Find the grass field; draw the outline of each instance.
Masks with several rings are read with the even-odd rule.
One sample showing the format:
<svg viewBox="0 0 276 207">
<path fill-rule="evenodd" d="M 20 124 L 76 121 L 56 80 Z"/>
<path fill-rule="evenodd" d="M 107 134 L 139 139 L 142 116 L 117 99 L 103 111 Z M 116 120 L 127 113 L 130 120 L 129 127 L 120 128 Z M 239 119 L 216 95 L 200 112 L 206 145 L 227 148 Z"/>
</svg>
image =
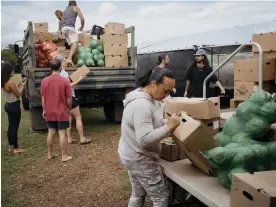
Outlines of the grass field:
<svg viewBox="0 0 276 207">
<path fill-rule="evenodd" d="M 120 163 L 117 154 L 117 149 L 120 132 L 120 125 L 108 123 L 103 116 L 102 109 L 86 109 L 82 110 L 85 134 L 93 139 L 92 143 L 88 145 L 69 145 L 69 151 L 73 156 L 73 160 L 65 164 L 60 162 L 60 158 L 50 161 L 45 160 L 47 151 L 46 142 L 46 132 L 35 132 L 31 130 L 29 112 L 22 109 L 22 116 L 19 131 L 19 143 L 26 151 L 24 155 L 12 155 L 7 152 L 8 146 L 6 133 L 8 125 L 7 115 L 4 109 L 5 100 L 2 94 L 1 101 L 1 132 L 2 142 L 1 147 L 2 153 L 1 160 L 2 166 L 1 170 L 2 176 L 2 206 L 8 207 L 39 206 L 112 206 L 125 206 L 128 199 L 130 189 L 126 172 Z M 59 152 L 58 143 L 58 139 L 55 139 L 54 147 L 56 152 Z M 15 75 L 15 81 L 19 80 L 21 76 Z M 76 131 L 74 128 L 73 135 L 77 138 Z"/>
</svg>

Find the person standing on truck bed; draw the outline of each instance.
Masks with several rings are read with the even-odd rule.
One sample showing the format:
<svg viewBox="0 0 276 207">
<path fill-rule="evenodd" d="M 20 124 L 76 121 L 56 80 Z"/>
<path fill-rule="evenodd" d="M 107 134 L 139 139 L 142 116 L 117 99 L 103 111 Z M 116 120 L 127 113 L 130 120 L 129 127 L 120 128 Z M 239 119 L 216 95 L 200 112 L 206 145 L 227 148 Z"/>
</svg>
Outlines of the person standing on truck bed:
<svg viewBox="0 0 276 207">
<path fill-rule="evenodd" d="M 7 63 L 3 63 L 2 65 L 1 63 L 1 87 L 6 99 L 5 107 L 4 108 L 8 115 L 8 128 L 7 135 L 9 146 L 8 152 L 16 154 L 20 154 L 25 153 L 23 149 L 19 148 L 18 143 L 18 130 L 20 122 L 21 116 L 20 100 L 20 96 L 23 92 L 26 82 L 25 78 L 18 84 L 16 85 L 11 79 L 12 75 L 13 77 L 14 71 L 12 65 L 11 65 Z"/>
<path fill-rule="evenodd" d="M 63 13 L 62 20 L 62 33 L 65 35 L 67 43 L 70 45 L 70 52 L 66 61 L 68 63 L 74 66 L 72 59 L 74 54 L 75 53 L 78 46 L 78 35 L 75 30 L 75 26 L 77 15 L 81 20 L 81 26 L 79 29 L 79 31 L 83 31 L 85 21 L 82 13 L 79 7 L 77 7 L 77 5 L 76 1 L 69 1 L 69 5 L 68 6 Z"/>
<path fill-rule="evenodd" d="M 203 49 L 198 49 L 195 55 L 195 60 L 191 67 L 189 69 L 187 73 L 187 77 L 186 86 L 184 94 L 184 97 L 193 97 L 202 98 L 203 96 L 203 83 L 205 79 L 212 71 L 212 69 L 207 58 L 206 53 Z M 207 97 L 209 97 L 209 86 L 211 81 L 217 85 L 219 87 L 222 94 L 225 94 L 225 91 L 221 84 L 216 76 L 217 75 L 213 75 L 210 81 L 209 81 L 207 83 Z"/>
<path fill-rule="evenodd" d="M 69 128 L 67 128 L 66 132 L 69 144 L 72 144 L 77 142 L 77 140 L 73 139 L 72 136 L 71 132 L 72 122 L 72 115 L 76 120 L 76 126 L 80 139 L 80 144 L 87 144 L 91 142 L 91 139 L 84 136 L 82 118 L 81 116 L 79 104 L 75 94 L 74 88 L 84 77 L 85 76 L 80 76 L 80 77 L 77 81 L 73 82 L 70 81 L 69 75 L 64 68 L 66 67 L 65 61 L 65 57 L 61 56 L 56 56 L 55 59 L 60 61 L 62 65 L 62 68 L 60 74 L 61 77 L 68 78 L 70 82 L 70 85 L 72 89 L 72 108 L 70 112 L 69 119 L 69 124 L 70 122 Z"/>
<path fill-rule="evenodd" d="M 59 135 L 60 141 L 60 145 L 62 160 L 64 162 L 73 158 L 67 155 L 67 141 L 66 130 L 69 126 L 69 113 L 72 106 L 72 93 L 69 80 L 66 79 L 60 76 L 61 62 L 57 60 L 52 60 L 51 66 L 52 74 L 42 80 L 41 85 L 41 100 L 43 111 L 43 115 L 42 113 L 43 118 L 47 121 L 48 127 L 47 143 L 48 147 L 48 159 L 52 159 L 54 156 L 52 152 L 53 146 L 52 142 L 54 136 L 57 130 Z"/>
<path fill-rule="evenodd" d="M 180 119 L 177 114 L 173 114 L 165 124 L 163 118 L 163 109 L 160 102 L 162 100 L 171 92 L 175 85 L 175 78 L 173 74 L 170 70 L 163 68 L 162 70 L 156 69 L 149 71 L 146 75 L 139 79 L 140 88 L 137 89 L 127 94 L 124 102 L 124 108 L 121 127 L 121 137 L 119 143 L 118 152 L 122 163 L 127 168 L 132 188 L 132 193 L 128 205 L 130 207 L 143 206 L 146 194 L 148 194 L 153 202 L 153 206 L 164 207 L 168 207 L 170 192 L 164 178 L 162 170 L 158 162 L 161 145 L 161 140 L 167 136 L 171 132 L 180 124 Z"/>
</svg>

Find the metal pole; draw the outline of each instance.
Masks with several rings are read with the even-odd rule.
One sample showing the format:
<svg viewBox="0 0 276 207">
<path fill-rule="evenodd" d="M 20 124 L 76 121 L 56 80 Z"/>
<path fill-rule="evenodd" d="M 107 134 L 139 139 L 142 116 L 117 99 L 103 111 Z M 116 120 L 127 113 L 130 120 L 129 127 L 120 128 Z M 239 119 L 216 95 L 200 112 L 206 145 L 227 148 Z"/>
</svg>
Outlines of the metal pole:
<svg viewBox="0 0 276 207">
<path fill-rule="evenodd" d="M 245 47 L 248 46 L 255 46 L 257 47 L 259 52 L 258 69 L 259 88 L 259 90 L 262 90 L 262 58 L 263 52 L 261 47 L 258 43 L 254 42 L 250 42 L 250 43 L 243 44 L 238 48 L 226 59 L 214 70 L 205 78 L 203 85 L 203 98 L 206 98 L 207 82 L 214 74 L 218 71 L 228 62 L 239 52 Z"/>
</svg>

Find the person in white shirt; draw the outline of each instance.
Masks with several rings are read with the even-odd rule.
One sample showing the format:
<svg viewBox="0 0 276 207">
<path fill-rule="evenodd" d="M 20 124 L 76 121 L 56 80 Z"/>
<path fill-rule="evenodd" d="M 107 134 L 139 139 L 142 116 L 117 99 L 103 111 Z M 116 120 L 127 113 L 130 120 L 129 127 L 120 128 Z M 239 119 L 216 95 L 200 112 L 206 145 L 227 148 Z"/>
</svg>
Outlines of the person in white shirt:
<svg viewBox="0 0 276 207">
<path fill-rule="evenodd" d="M 82 118 L 81 116 L 79 104 L 75 94 L 74 88 L 84 77 L 85 76 L 81 76 L 77 81 L 73 82 L 70 79 L 68 74 L 64 68 L 65 68 L 67 64 L 66 65 L 65 57 L 61 56 L 57 56 L 54 58 L 62 62 L 62 69 L 60 73 L 61 76 L 65 78 L 69 78 L 70 82 L 70 85 L 72 89 L 72 109 L 70 112 L 69 120 L 70 124 L 70 125 L 66 132 L 67 133 L 68 141 L 69 144 L 72 144 L 77 142 L 77 140 L 73 139 L 72 136 L 71 132 L 72 122 L 72 118 L 73 116 L 76 120 L 76 126 L 80 139 L 80 144 L 86 144 L 91 142 L 91 139 L 84 136 Z"/>
</svg>

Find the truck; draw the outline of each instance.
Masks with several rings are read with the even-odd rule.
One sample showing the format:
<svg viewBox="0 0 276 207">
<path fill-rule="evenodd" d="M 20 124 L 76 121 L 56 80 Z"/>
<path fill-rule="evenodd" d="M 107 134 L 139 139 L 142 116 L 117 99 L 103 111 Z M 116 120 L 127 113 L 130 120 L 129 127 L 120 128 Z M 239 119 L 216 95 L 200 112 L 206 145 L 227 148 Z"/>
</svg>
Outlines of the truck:
<svg viewBox="0 0 276 207">
<path fill-rule="evenodd" d="M 136 87 L 136 74 L 137 62 L 136 57 L 137 49 L 135 46 L 135 27 L 132 26 L 125 29 L 125 34 L 130 34 L 131 42 L 129 49 L 128 47 L 129 67 L 89 67 L 90 72 L 75 88 L 76 95 L 79 100 L 81 108 L 103 108 L 106 119 L 111 122 L 120 122 L 122 117 L 123 107 L 122 101 L 127 93 Z M 21 98 L 22 98 L 22 104 L 24 109 L 30 111 L 31 125 L 33 130 L 42 130 L 47 128 L 46 123 L 42 116 L 42 109 L 40 91 L 40 85 L 42 80 L 50 74 L 50 68 L 36 68 L 33 22 L 28 22 L 27 28 L 24 32 L 22 59 L 22 63 L 23 67 L 22 72 L 22 76 L 26 77 L 27 83 Z M 72 73 L 78 69 L 76 67 L 66 68 L 70 76 L 71 72 Z"/>
</svg>

